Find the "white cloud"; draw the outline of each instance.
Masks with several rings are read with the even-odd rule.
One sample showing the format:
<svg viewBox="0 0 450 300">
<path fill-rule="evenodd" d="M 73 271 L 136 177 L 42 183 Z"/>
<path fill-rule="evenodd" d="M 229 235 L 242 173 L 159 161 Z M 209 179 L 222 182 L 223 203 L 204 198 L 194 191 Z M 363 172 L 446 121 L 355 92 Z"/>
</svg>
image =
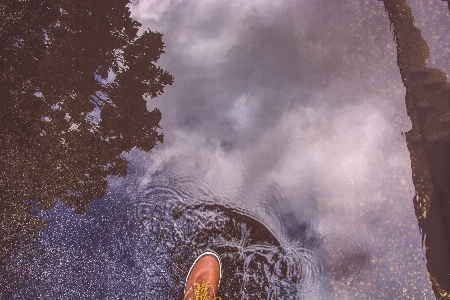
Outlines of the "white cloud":
<svg viewBox="0 0 450 300">
<path fill-rule="evenodd" d="M 411 200 L 413 187 L 411 179 L 409 156 L 404 139 L 400 134 L 409 127 L 404 104 L 404 93 L 395 60 L 387 18 L 381 3 L 358 2 L 355 8 L 348 2 L 345 7 L 330 1 L 325 8 L 320 1 L 299 1 L 292 12 L 284 1 L 141 1 L 132 9 L 144 24 L 164 33 L 168 51 L 163 59 L 175 77 L 175 83 L 157 102 L 163 114 L 163 131 L 167 139 L 163 146 L 155 150 L 148 165 L 149 174 L 158 169 L 169 169 L 180 176 L 187 175 L 205 179 L 218 194 L 248 210 L 254 209 L 271 185 L 276 185 L 289 196 L 287 202 L 295 214 L 310 222 L 322 233 L 333 231 L 345 231 L 380 259 L 389 258 L 388 266 L 397 265 L 420 253 L 420 237 L 417 230 Z M 418 268 L 417 285 L 427 282 L 426 270 Z M 371 278 L 390 272 L 377 265 Z M 403 285 L 412 270 L 405 266 L 405 275 L 396 279 Z M 408 252 L 394 252 L 391 244 L 412 250 Z M 405 237 L 393 242 L 386 236 L 398 233 Z M 329 17 L 332 22 L 322 22 Z"/>
</svg>

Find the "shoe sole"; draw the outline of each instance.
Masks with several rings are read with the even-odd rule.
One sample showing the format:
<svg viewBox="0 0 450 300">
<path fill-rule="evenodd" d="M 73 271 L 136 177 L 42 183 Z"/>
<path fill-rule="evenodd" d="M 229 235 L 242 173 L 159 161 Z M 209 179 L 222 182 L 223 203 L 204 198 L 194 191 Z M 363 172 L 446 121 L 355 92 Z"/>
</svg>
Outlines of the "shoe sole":
<svg viewBox="0 0 450 300">
<path fill-rule="evenodd" d="M 190 269 L 186 278 L 185 286 L 186 288 L 187 283 L 193 269 L 197 263 L 202 257 L 207 256 L 213 256 L 218 261 L 219 265 L 219 280 L 217 290 L 219 287 L 222 274 L 222 266 L 220 258 L 218 254 L 212 251 L 207 251 L 198 256 L 192 265 Z"/>
</svg>

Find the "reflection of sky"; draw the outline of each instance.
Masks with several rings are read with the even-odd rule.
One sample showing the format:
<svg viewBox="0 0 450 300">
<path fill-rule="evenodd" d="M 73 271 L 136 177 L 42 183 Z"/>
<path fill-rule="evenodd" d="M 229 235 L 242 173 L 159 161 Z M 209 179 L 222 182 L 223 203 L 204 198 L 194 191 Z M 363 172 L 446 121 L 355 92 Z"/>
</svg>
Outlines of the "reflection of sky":
<svg viewBox="0 0 450 300">
<path fill-rule="evenodd" d="M 179 176 L 192 176 L 207 181 L 209 187 L 224 199 L 265 219 L 282 238 L 289 239 L 294 229 L 289 223 L 294 216 L 298 224 L 311 223 L 314 229 L 329 240 L 328 251 L 340 248 L 333 243 L 333 236 L 347 236 L 370 252 L 370 268 L 355 282 L 332 281 L 335 299 L 354 299 L 358 295 L 377 295 L 383 299 L 406 298 L 433 299 L 421 246 L 421 238 L 413 211 L 412 198 L 414 194 L 408 150 L 402 133 L 409 130 L 410 123 L 406 113 L 403 88 L 396 62 L 396 52 L 383 4 L 378 1 L 216 1 L 180 1 L 136 0 L 132 8 L 133 15 L 146 27 L 162 32 L 166 50 L 159 64 L 174 75 L 175 81 L 160 98 L 149 101 L 149 109 L 160 108 L 163 116 L 161 126 L 166 140 L 150 154 L 131 152 L 132 168 L 125 188 L 122 180 L 115 180 L 113 185 L 120 195 L 110 196 L 109 201 L 132 198 L 139 186 L 152 181 L 152 175 L 164 170 Z M 123 262 L 114 258 L 104 237 L 112 236 L 102 216 L 115 207 L 111 202 L 101 209 L 97 201 L 82 220 L 75 220 L 73 213 L 59 205 L 54 209 L 62 214 L 49 220 L 52 224 L 41 240 L 47 247 L 49 261 L 59 256 L 60 262 L 51 261 L 52 270 L 45 270 L 46 262 L 34 263 L 44 282 L 46 272 L 70 272 L 74 282 L 55 282 L 51 284 L 76 288 L 83 284 L 89 292 L 89 283 L 77 281 L 78 272 L 89 269 L 101 274 L 104 269 L 112 273 L 103 275 L 110 284 L 122 282 L 111 293 L 134 284 L 122 280 L 125 274 L 132 274 L 138 268 L 122 257 Z M 450 41 L 447 34 L 450 18 L 446 2 L 410 1 L 416 20 L 431 48 L 430 65 L 450 72 L 448 52 L 444 45 Z M 273 213 L 264 213 L 257 207 L 273 191 L 274 186 L 284 200 L 272 203 Z M 78 266 L 64 257 L 80 257 L 107 257 Z"/>
<path fill-rule="evenodd" d="M 412 8 L 412 12 L 415 18 L 415 25 L 421 30 L 422 35 L 429 45 L 430 51 L 430 57 L 427 62 L 429 67 L 441 69 L 443 71 L 448 75 L 450 71 L 450 37 L 448 33 L 450 29 L 450 23 L 448 7 L 448 3 L 445 1 L 432 1 L 426 2 L 415 0 L 409 0 L 408 3 Z"/>
<path fill-rule="evenodd" d="M 423 290 L 424 296 L 432 298 L 421 246 L 421 239 L 414 214 L 412 200 L 414 189 L 411 178 L 409 155 L 403 135 L 411 126 L 404 105 L 404 91 L 396 62 L 396 52 L 383 4 L 377 1 L 265 1 L 140 1 L 133 6 L 133 15 L 147 27 L 163 32 L 167 49 L 159 64 L 175 75 L 175 83 L 160 98 L 149 102 L 150 107 L 159 107 L 163 114 L 162 126 L 166 142 L 155 150 L 148 165 L 148 175 L 155 170 L 168 168 L 179 174 L 192 175 L 207 179 L 215 190 L 227 195 L 240 206 L 250 210 L 259 201 L 257 196 L 274 184 L 278 185 L 299 217 L 307 218 L 324 235 L 337 231 L 350 235 L 367 248 L 372 256 L 372 267 L 365 280 L 389 298 L 401 289 L 408 296 Z M 444 61 L 448 64 L 448 52 L 438 46 L 449 37 L 444 34 L 450 21 L 446 3 L 411 1 L 417 24 L 436 29 L 423 32 L 432 49 L 434 66 L 439 68 Z M 343 294 L 355 288 L 336 282 L 336 286 Z M 362 285 L 355 289 L 368 289 Z"/>
</svg>

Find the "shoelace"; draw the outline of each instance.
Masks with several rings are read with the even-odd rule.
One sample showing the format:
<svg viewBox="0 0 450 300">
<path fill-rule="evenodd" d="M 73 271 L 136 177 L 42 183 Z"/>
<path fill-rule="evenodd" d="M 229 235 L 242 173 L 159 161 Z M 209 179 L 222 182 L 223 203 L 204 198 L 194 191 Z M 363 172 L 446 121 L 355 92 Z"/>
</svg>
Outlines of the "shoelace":
<svg viewBox="0 0 450 300">
<path fill-rule="evenodd" d="M 207 285 L 205 280 L 203 280 L 201 284 L 196 283 L 195 282 L 193 286 L 194 292 L 194 299 L 190 298 L 187 300 L 209 300 L 209 296 L 212 291 L 213 296 L 214 294 L 215 295 L 213 287 L 211 285 Z M 217 296 L 214 296 L 215 297 L 211 300 L 221 300 L 221 297 Z"/>
</svg>

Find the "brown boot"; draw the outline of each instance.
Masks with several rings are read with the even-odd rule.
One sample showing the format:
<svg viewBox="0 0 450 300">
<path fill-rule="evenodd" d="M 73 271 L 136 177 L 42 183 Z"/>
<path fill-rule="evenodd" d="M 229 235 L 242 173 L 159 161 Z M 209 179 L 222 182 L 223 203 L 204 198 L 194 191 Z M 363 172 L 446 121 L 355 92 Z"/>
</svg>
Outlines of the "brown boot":
<svg viewBox="0 0 450 300">
<path fill-rule="evenodd" d="M 216 293 L 220 283 L 221 273 L 221 262 L 219 256 L 213 252 L 204 252 L 194 262 L 187 276 L 185 288 L 185 300 L 205 300 L 222 299 L 216 296 Z"/>
</svg>

